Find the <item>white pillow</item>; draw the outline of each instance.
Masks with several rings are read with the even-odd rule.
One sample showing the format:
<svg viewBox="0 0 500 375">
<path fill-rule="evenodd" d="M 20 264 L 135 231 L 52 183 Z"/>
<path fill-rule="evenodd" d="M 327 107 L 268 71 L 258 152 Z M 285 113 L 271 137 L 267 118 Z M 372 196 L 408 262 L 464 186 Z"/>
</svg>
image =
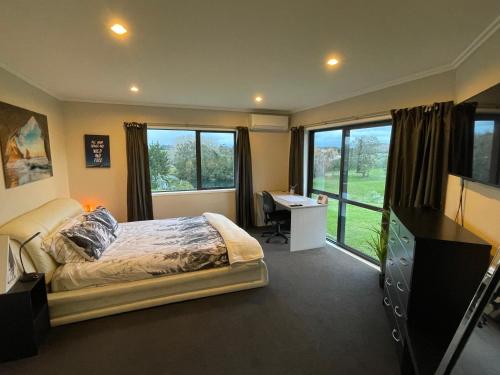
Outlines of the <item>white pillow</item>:
<svg viewBox="0 0 500 375">
<path fill-rule="evenodd" d="M 70 228 L 74 225 L 82 222 L 84 215 L 80 215 L 75 218 L 69 219 L 48 236 L 43 238 L 42 243 L 42 249 L 53 257 L 56 262 L 60 264 L 73 263 L 79 263 L 86 262 L 86 259 L 75 249 L 76 245 L 61 233 L 61 231 Z"/>
<path fill-rule="evenodd" d="M 81 222 L 77 223 L 69 228 L 61 230 L 60 233 L 73 243 L 73 249 L 87 260 L 92 261 L 98 260 L 111 243 L 115 241 L 116 237 L 105 225 L 100 222 L 92 220 L 84 220 Z"/>
</svg>

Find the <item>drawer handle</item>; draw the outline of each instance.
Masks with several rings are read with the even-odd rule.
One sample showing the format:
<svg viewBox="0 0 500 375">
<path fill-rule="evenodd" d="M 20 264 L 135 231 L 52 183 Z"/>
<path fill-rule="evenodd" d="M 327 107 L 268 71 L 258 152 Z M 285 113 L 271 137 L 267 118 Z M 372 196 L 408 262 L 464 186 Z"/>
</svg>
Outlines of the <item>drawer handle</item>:
<svg viewBox="0 0 500 375">
<path fill-rule="evenodd" d="M 402 257 L 400 259 L 400 263 L 404 266 L 408 266 L 409 264 L 408 260 L 406 258 Z"/>
<path fill-rule="evenodd" d="M 405 292 L 405 291 L 404 287 L 400 286 L 402 285 L 402 283 L 398 281 L 396 284 L 397 289 L 401 292 Z"/>
<path fill-rule="evenodd" d="M 399 333 L 397 329 L 393 329 L 392 331 L 392 335 L 393 339 L 397 342 L 400 342 L 401 341 L 400 337 L 399 337 Z M 398 337 L 396 337 L 396 333 L 398 336 Z"/>
<path fill-rule="evenodd" d="M 392 225 L 396 225 L 396 220 L 392 219 L 391 218 L 391 223 Z"/>
<path fill-rule="evenodd" d="M 400 308 L 399 306 L 395 306 L 394 311 L 395 315 L 400 318 L 404 317 L 402 316 L 404 315 L 400 312 Z"/>
<path fill-rule="evenodd" d="M 392 286 L 392 280 L 388 277 L 387 276 L 385 283 L 387 284 L 385 285 Z"/>
<path fill-rule="evenodd" d="M 390 302 L 388 298 L 389 297 L 384 297 L 383 301 L 385 306 L 390 306 Z"/>
<path fill-rule="evenodd" d="M 401 238 L 403 242 L 405 242 L 407 244 L 410 242 L 408 237 L 404 236 L 401 237 Z"/>
</svg>

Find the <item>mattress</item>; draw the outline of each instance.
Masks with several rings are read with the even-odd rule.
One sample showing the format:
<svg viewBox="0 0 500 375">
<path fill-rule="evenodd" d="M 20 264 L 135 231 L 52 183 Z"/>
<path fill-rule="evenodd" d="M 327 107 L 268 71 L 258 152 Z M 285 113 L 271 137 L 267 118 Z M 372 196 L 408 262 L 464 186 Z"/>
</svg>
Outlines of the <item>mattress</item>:
<svg viewBox="0 0 500 375">
<path fill-rule="evenodd" d="M 182 273 L 229 266 L 227 247 L 219 231 L 212 226 L 204 215 L 197 217 L 184 217 L 172 219 L 144 221 L 119 224 L 117 238 L 103 254 L 99 260 L 93 262 L 69 263 L 58 267 L 51 280 L 51 288 L 53 292 L 65 291 L 131 281 L 143 280 L 157 277 Z"/>
</svg>

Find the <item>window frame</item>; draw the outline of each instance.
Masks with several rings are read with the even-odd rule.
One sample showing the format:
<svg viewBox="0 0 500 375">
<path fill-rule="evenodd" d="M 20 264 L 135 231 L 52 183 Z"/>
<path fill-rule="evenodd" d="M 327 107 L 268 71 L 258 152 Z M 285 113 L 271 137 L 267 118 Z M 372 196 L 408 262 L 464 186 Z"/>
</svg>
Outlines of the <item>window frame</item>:
<svg viewBox="0 0 500 375">
<path fill-rule="evenodd" d="M 371 205 L 346 198 L 347 194 L 348 172 L 345 167 L 349 157 L 346 145 L 346 139 L 351 130 L 364 129 L 387 126 L 391 126 L 392 133 L 393 122 L 389 119 L 358 124 L 339 126 L 334 126 L 311 130 L 309 131 L 307 157 L 307 195 L 309 198 L 313 194 L 323 194 L 334 200 L 338 206 L 336 240 L 327 234 L 327 240 L 347 250 L 376 265 L 380 265 L 379 260 L 371 257 L 361 251 L 350 246 L 344 243 L 345 239 L 346 219 L 347 204 L 381 213 L 384 213 L 384 208 Z M 314 138 L 316 133 L 333 130 L 342 130 L 342 140 L 340 154 L 339 193 L 337 194 L 313 188 L 314 160 Z"/>
<path fill-rule="evenodd" d="M 498 132 L 497 127 L 500 127 L 500 113 L 477 112 L 474 117 L 474 128 L 476 121 L 494 121 L 495 126 L 493 143 L 492 147 L 498 147 L 500 137 Z M 491 183 L 492 182 L 473 178 L 473 177 L 462 176 L 453 174 L 464 179 L 465 180 L 478 183 L 497 188 L 500 186 L 499 184 Z M 494 150 L 491 151 L 494 152 Z"/>
<path fill-rule="evenodd" d="M 193 189 L 173 190 L 158 190 L 152 191 L 152 194 L 157 194 L 172 193 L 205 191 L 235 189 L 236 185 L 236 130 L 213 130 L 203 129 L 181 128 L 168 128 L 148 127 L 147 130 L 181 131 L 190 131 L 195 133 L 195 151 L 196 173 L 196 185 Z M 201 133 L 229 133 L 233 135 L 233 186 L 217 187 L 203 187 L 202 184 L 201 159 Z"/>
</svg>

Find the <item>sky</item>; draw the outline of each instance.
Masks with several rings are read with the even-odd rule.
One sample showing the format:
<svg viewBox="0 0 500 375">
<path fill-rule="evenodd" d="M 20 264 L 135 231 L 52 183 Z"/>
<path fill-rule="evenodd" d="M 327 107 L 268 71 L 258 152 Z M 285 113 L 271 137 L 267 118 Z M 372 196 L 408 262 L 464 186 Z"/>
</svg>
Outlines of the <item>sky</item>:
<svg viewBox="0 0 500 375">
<path fill-rule="evenodd" d="M 195 131 L 183 130 L 148 129 L 148 143 L 150 144 L 158 142 L 163 145 L 171 146 L 175 146 L 177 143 L 182 142 L 187 139 L 195 140 Z M 233 146 L 234 132 L 224 133 L 206 133 L 202 132 L 200 136 L 202 141 L 210 139 L 217 145 L 224 145 Z"/>
<path fill-rule="evenodd" d="M 495 121 L 489 120 L 477 120 L 479 121 L 475 121 L 475 126 L 474 130 L 475 134 L 480 134 L 493 133 L 493 132 L 495 125 Z"/>
<path fill-rule="evenodd" d="M 376 136 L 380 143 L 385 144 L 389 144 L 390 140 L 390 134 L 391 126 L 382 126 L 380 127 L 368 128 L 356 129 L 352 129 L 350 132 L 351 141 L 355 139 L 360 136 Z M 340 148 L 342 141 L 342 130 L 330 130 L 328 131 L 319 131 L 315 133 L 314 138 L 316 147 L 335 147 Z"/>
</svg>

